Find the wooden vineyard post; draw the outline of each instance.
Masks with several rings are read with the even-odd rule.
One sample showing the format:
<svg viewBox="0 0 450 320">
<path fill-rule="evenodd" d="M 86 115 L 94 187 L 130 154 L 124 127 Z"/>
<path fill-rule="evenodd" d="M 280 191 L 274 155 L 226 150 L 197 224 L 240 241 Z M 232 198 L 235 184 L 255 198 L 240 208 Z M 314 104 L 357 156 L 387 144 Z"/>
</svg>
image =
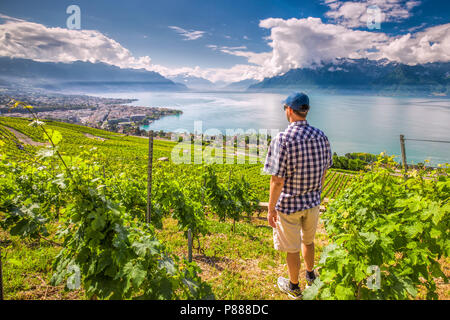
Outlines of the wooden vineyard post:
<svg viewBox="0 0 450 320">
<path fill-rule="evenodd" d="M 192 238 L 192 234 L 191 229 L 188 229 L 188 261 L 191 262 L 192 262 L 192 247 L 193 243 Z"/>
<path fill-rule="evenodd" d="M 402 164 L 405 171 L 404 177 L 407 178 L 407 164 L 406 159 L 405 142 L 404 135 L 400 135 L 400 141 L 402 157 Z"/>
<path fill-rule="evenodd" d="M 148 169 L 147 190 L 147 209 L 146 222 L 149 223 L 151 222 L 151 197 L 152 177 L 152 169 L 153 149 L 153 130 L 149 130 L 149 148 L 148 165 Z"/>
<path fill-rule="evenodd" d="M 204 176 L 204 165 L 202 165 L 202 171 L 203 175 L 202 182 L 202 193 L 201 202 L 203 213 L 204 216 L 206 214 L 205 205 L 205 194 L 206 182 L 206 178 Z"/>
<path fill-rule="evenodd" d="M 1 247 L 0 249 L 0 300 L 4 300 L 3 289 L 3 280 L 2 263 L 2 256 Z"/>
<path fill-rule="evenodd" d="M 230 184 L 232 172 L 232 168 L 230 167 L 229 173 L 229 177 L 227 187 L 228 190 L 230 190 Z M 235 231 L 235 223 L 236 221 L 234 217 L 233 220 L 233 225 L 232 230 L 233 228 L 233 234 Z"/>
</svg>

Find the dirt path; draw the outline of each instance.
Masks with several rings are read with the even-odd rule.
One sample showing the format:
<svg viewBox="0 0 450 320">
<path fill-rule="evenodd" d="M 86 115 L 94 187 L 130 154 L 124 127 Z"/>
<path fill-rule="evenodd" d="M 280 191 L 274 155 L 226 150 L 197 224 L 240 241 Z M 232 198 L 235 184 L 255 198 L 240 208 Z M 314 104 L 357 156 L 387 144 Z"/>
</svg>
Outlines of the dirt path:
<svg viewBox="0 0 450 320">
<path fill-rule="evenodd" d="M 5 129 L 9 130 L 12 134 L 14 134 L 19 141 L 23 144 L 35 146 L 48 146 L 51 144 L 48 142 L 45 143 L 41 142 L 37 142 L 33 140 L 29 137 L 22 133 L 12 128 L 2 125 Z"/>
</svg>

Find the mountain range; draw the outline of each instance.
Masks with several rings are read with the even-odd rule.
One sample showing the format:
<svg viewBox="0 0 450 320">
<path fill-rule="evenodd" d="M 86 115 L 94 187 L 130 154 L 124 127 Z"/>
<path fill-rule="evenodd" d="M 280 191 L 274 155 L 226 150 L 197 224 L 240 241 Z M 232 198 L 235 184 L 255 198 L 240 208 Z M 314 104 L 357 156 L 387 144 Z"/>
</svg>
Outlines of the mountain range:
<svg viewBox="0 0 450 320">
<path fill-rule="evenodd" d="M 104 63 L 94 63 L 77 61 L 72 63 L 61 63 L 41 62 L 25 59 L 0 57 L 0 86 L 28 87 L 58 91 L 99 92 L 138 91 L 185 91 L 190 90 L 223 91 L 272 91 L 313 89 L 328 90 L 335 92 L 365 92 L 389 95 L 427 95 L 450 96 L 450 62 L 438 62 L 412 66 L 386 60 L 350 59 L 338 59 L 332 63 L 324 63 L 306 68 L 292 69 L 282 75 L 266 78 L 259 82 L 253 79 L 248 79 L 231 83 L 218 82 L 214 83 L 206 79 L 186 74 L 181 74 L 167 78 L 156 72 L 140 69 L 124 69 Z"/>
<path fill-rule="evenodd" d="M 190 89 L 199 90 L 212 90 L 217 89 L 217 85 L 212 82 L 206 79 L 199 77 L 197 77 L 184 73 L 174 76 L 170 76 L 169 79 L 177 83 L 183 84 L 184 85 Z"/>
<path fill-rule="evenodd" d="M 156 72 L 148 71 L 144 69 L 122 69 L 118 67 L 103 63 L 94 63 L 77 61 L 72 63 L 60 63 L 42 62 L 26 59 L 0 57 L 0 83 L 7 84 L 11 86 L 16 85 L 55 90 L 75 90 L 91 92 L 100 91 L 106 92 L 110 91 L 157 90 L 188 90 L 184 84 L 175 83 Z"/>
<path fill-rule="evenodd" d="M 245 90 L 250 86 L 259 82 L 260 81 L 258 81 L 254 79 L 244 79 L 246 80 L 236 81 L 238 82 L 233 82 L 227 85 L 222 89 L 226 90 Z"/>
<path fill-rule="evenodd" d="M 338 91 L 367 91 L 388 94 L 430 94 L 444 96 L 450 95 L 450 62 L 438 62 L 412 66 L 386 60 L 350 59 L 338 59 L 336 62 L 313 66 L 308 68 L 302 68 L 292 69 L 281 75 L 265 79 L 248 87 L 248 91 L 268 91 L 280 89 L 306 88 L 315 89 L 326 89 Z"/>
</svg>

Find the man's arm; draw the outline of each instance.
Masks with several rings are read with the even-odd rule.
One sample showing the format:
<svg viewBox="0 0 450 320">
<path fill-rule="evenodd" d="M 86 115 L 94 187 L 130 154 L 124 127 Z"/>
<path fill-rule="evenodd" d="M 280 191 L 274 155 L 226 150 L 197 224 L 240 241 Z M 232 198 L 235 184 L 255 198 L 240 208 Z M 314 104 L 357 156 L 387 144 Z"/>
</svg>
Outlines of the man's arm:
<svg viewBox="0 0 450 320">
<path fill-rule="evenodd" d="M 288 153 L 286 145 L 282 138 L 284 138 L 280 132 L 274 140 L 272 140 L 266 157 L 264 168 L 264 172 L 271 174 L 270 189 L 270 197 L 269 201 L 268 214 L 267 218 L 270 226 L 276 229 L 277 213 L 275 207 L 283 188 L 287 169 L 287 164 Z"/>
<path fill-rule="evenodd" d="M 273 175 L 271 176 L 270 187 L 270 194 L 268 210 L 268 217 L 267 217 L 269 225 L 273 227 L 271 228 L 276 228 L 277 214 L 277 210 L 276 212 L 275 206 L 279 198 L 282 191 L 282 189 L 284 185 L 284 178 Z"/>
</svg>

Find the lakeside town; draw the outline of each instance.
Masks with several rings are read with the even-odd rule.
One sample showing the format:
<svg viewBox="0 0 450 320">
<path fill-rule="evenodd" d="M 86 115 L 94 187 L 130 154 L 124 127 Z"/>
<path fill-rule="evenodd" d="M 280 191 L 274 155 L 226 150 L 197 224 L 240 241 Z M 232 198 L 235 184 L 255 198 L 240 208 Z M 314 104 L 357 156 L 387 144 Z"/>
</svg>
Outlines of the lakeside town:
<svg viewBox="0 0 450 320">
<path fill-rule="evenodd" d="M 82 95 L 70 95 L 56 94 L 39 91 L 28 91 L 26 90 L 19 92 L 8 90 L 3 90 L 0 94 L 0 116 L 23 117 L 31 117 L 31 114 L 25 109 L 16 109 L 10 110 L 10 102 L 13 97 L 16 100 L 22 101 L 33 106 L 37 116 L 41 119 L 53 120 L 103 129 L 115 132 L 137 135 L 146 135 L 146 131 L 140 129 L 140 125 L 148 125 L 164 116 L 175 115 L 179 115 L 183 111 L 170 108 L 162 107 L 135 106 L 129 104 L 138 100 L 136 99 L 129 99 L 107 98 Z"/>
</svg>

